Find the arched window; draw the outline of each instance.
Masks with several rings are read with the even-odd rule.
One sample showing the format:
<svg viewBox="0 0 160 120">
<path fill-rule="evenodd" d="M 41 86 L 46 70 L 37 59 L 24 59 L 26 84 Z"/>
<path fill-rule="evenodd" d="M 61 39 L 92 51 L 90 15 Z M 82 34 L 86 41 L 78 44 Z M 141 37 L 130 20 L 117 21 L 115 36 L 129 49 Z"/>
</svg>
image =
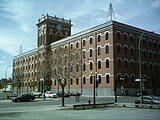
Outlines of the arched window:
<svg viewBox="0 0 160 120">
<path fill-rule="evenodd" d="M 125 46 L 124 49 L 124 54 L 127 55 L 127 46 Z"/>
<path fill-rule="evenodd" d="M 90 70 L 93 70 L 93 64 L 94 63 L 90 62 Z"/>
<path fill-rule="evenodd" d="M 106 54 L 109 54 L 109 45 L 106 45 L 105 50 Z"/>
<path fill-rule="evenodd" d="M 121 48 L 119 44 L 117 47 L 117 53 L 120 53 L 120 48 Z"/>
<path fill-rule="evenodd" d="M 86 77 L 84 75 L 83 80 L 83 84 L 86 84 Z"/>
<path fill-rule="evenodd" d="M 92 55 L 93 50 L 91 48 L 90 51 L 90 57 L 93 57 L 93 53 Z"/>
<path fill-rule="evenodd" d="M 101 84 L 101 75 L 98 75 L 98 83 Z"/>
<path fill-rule="evenodd" d="M 101 69 L 101 61 L 99 59 L 98 64 L 98 69 Z"/>
<path fill-rule="evenodd" d="M 124 34 L 124 41 L 127 41 L 127 34 Z"/>
<path fill-rule="evenodd" d="M 92 44 L 93 40 L 91 36 L 90 39 L 90 44 Z"/>
<path fill-rule="evenodd" d="M 79 83 L 79 80 L 77 76 L 76 81 L 76 85 L 80 84 Z"/>
<path fill-rule="evenodd" d="M 101 55 L 101 47 L 98 47 L 98 55 Z"/>
<path fill-rule="evenodd" d="M 106 32 L 105 37 L 106 41 L 107 40 L 109 39 L 109 35 L 108 32 Z"/>
<path fill-rule="evenodd" d="M 106 59 L 106 68 L 109 68 L 109 59 Z"/>
<path fill-rule="evenodd" d="M 101 42 L 101 35 L 98 35 L 98 42 Z"/>
<path fill-rule="evenodd" d="M 79 46 L 79 43 L 77 41 L 76 43 L 76 48 L 80 47 Z"/>
<path fill-rule="evenodd" d="M 106 77 L 106 83 L 107 83 L 111 82 L 109 80 L 109 74 L 107 74 Z"/>
<path fill-rule="evenodd" d="M 83 71 L 87 70 L 86 69 L 86 65 L 87 64 L 83 63 Z"/>
<path fill-rule="evenodd" d="M 117 32 L 117 39 L 120 40 L 120 32 Z"/>
<path fill-rule="evenodd" d="M 93 76 L 90 76 L 90 84 L 93 84 Z"/>
</svg>

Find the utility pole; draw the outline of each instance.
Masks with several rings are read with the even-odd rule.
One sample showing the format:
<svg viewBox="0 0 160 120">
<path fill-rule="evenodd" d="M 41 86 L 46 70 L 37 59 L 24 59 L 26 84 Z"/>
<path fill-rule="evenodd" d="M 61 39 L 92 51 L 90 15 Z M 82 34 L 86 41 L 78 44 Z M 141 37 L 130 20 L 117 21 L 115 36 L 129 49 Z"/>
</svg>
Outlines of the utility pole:
<svg viewBox="0 0 160 120">
<path fill-rule="evenodd" d="M 140 37 L 138 45 L 139 55 L 139 70 L 140 82 L 140 86 L 141 100 L 141 106 L 142 108 L 143 100 L 143 91 L 142 88 L 143 90 L 142 85 L 142 77 L 141 64 L 141 48 L 140 44 L 141 44 L 142 37 L 144 34 L 144 32 L 143 32 Z"/>
</svg>

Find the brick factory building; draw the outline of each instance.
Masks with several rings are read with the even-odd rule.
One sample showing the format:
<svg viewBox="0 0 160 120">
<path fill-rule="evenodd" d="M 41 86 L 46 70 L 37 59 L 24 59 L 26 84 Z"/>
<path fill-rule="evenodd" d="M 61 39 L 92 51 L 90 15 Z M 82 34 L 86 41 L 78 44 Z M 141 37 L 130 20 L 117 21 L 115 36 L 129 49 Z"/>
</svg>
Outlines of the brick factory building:
<svg viewBox="0 0 160 120">
<path fill-rule="evenodd" d="M 95 78 L 98 82 L 97 95 L 107 96 L 108 95 L 114 95 L 116 90 L 117 95 L 133 95 L 139 90 L 140 86 L 140 82 L 136 81 L 140 78 L 140 68 L 139 64 L 141 61 L 141 76 L 143 80 L 143 89 L 150 94 L 160 95 L 160 35 L 152 32 L 118 22 L 114 21 L 110 21 L 91 28 L 85 30 L 75 34 L 71 35 L 71 20 L 65 20 L 64 18 L 52 17 L 47 14 L 42 16 L 38 21 L 37 26 L 37 48 L 34 49 L 16 56 L 13 59 L 13 82 L 14 90 L 18 92 L 29 92 L 37 90 L 39 91 L 50 90 L 55 91 L 53 92 L 61 91 L 61 86 L 58 80 L 66 84 L 65 89 L 67 91 L 76 91 L 81 93 L 85 95 L 93 95 L 93 83 Z M 141 51 L 140 56 L 141 60 L 139 60 L 139 49 Z M 141 40 L 140 49 L 139 48 L 139 40 Z"/>
</svg>

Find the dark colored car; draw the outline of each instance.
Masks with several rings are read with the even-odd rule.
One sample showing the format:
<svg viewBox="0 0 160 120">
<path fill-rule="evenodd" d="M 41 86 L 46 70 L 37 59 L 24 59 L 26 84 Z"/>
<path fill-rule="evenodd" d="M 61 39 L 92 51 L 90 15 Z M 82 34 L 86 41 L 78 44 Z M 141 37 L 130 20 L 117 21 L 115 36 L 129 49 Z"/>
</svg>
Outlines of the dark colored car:
<svg viewBox="0 0 160 120">
<path fill-rule="evenodd" d="M 143 96 L 143 104 L 160 104 L 160 98 L 159 98 L 155 96 L 151 95 L 149 96 Z M 139 99 L 135 101 L 135 104 L 140 104 L 141 102 L 141 97 L 139 97 Z"/>
<path fill-rule="evenodd" d="M 82 94 L 78 92 L 69 92 L 67 93 L 71 96 L 80 96 Z"/>
<path fill-rule="evenodd" d="M 70 96 L 65 90 L 64 95 L 64 97 L 70 97 Z M 62 97 L 62 92 L 58 92 L 57 95 L 58 97 Z"/>
<path fill-rule="evenodd" d="M 34 96 L 30 94 L 23 94 L 21 95 L 20 95 L 16 97 L 11 98 L 12 101 L 15 102 L 27 102 L 35 100 L 35 96 Z"/>
</svg>

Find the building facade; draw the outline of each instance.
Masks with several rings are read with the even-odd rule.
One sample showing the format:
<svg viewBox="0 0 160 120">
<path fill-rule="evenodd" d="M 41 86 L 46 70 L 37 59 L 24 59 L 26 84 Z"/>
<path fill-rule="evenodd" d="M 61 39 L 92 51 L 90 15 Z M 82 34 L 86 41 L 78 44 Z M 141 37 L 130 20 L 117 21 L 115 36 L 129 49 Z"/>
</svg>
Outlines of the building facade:
<svg viewBox="0 0 160 120">
<path fill-rule="evenodd" d="M 143 80 L 143 90 L 148 92 L 150 94 L 154 94 L 159 95 L 160 93 L 160 35 L 153 32 L 148 31 L 128 25 L 114 21 L 110 21 L 91 28 L 85 30 L 81 32 L 71 35 L 71 20 L 66 20 L 63 18 L 52 17 L 47 14 L 42 16 L 38 21 L 37 26 L 38 37 L 37 40 L 37 48 L 19 55 L 15 56 L 13 60 L 13 85 L 15 89 L 19 92 L 28 92 L 36 90 L 42 91 L 45 90 L 52 90 L 56 92 L 61 90 L 61 83 L 58 81 L 62 79 L 65 84 L 65 91 L 77 91 L 83 94 L 93 94 L 93 83 L 95 78 L 98 82 L 98 88 L 96 88 L 97 95 L 101 95 L 105 96 L 110 95 L 114 95 L 116 90 L 117 95 L 133 95 L 139 90 L 140 86 L 140 82 L 136 81 L 140 78 L 140 69 L 139 63 L 141 63 L 141 76 Z M 139 40 L 141 40 L 140 45 L 140 50 L 139 47 Z M 140 60 L 139 57 L 139 49 L 140 51 Z"/>
</svg>

